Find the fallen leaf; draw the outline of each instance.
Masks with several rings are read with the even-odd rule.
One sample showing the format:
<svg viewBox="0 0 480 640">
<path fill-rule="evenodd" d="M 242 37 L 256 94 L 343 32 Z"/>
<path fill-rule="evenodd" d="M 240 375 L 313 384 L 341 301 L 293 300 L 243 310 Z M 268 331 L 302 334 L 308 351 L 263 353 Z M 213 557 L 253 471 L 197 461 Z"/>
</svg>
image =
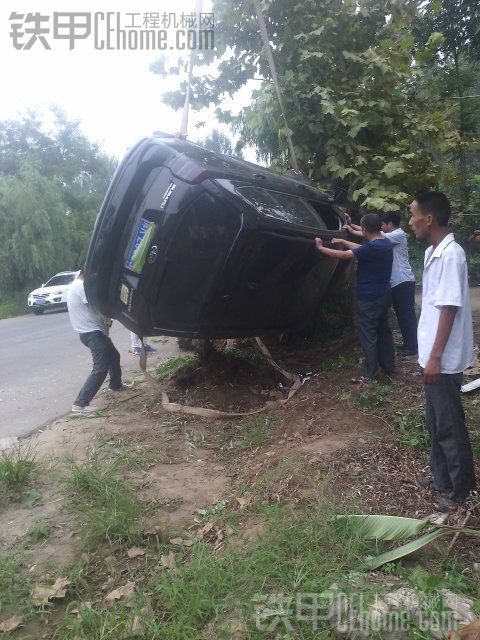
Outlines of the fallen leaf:
<svg viewBox="0 0 480 640">
<path fill-rule="evenodd" d="M 128 557 L 130 558 L 134 558 L 145 555 L 146 554 L 146 550 L 138 547 L 131 547 L 127 552 Z"/>
<path fill-rule="evenodd" d="M 40 606 L 47 603 L 51 599 L 60 599 L 66 596 L 66 592 L 65 587 L 69 585 L 70 581 L 64 578 L 57 578 L 54 584 L 50 587 L 43 585 L 37 585 L 32 592 L 32 600 L 33 604 Z"/>
<path fill-rule="evenodd" d="M 194 540 L 184 540 L 183 544 L 184 544 L 185 547 L 190 547 L 194 545 Z"/>
<path fill-rule="evenodd" d="M 463 627 L 457 632 L 453 632 L 449 640 L 479 640 L 480 636 L 480 620 L 477 620 Z"/>
<path fill-rule="evenodd" d="M 141 618 L 139 616 L 135 616 L 131 628 L 130 633 L 136 635 L 143 632 L 144 628 Z"/>
<path fill-rule="evenodd" d="M 225 530 L 226 535 L 229 536 L 233 535 L 234 533 L 233 527 L 227 526 Z"/>
<path fill-rule="evenodd" d="M 134 592 L 135 582 L 128 582 L 123 586 L 116 589 L 110 592 L 104 599 L 108 602 L 113 602 L 114 600 L 118 600 L 122 598 L 132 596 Z"/>
<path fill-rule="evenodd" d="M 177 545 L 181 545 L 185 542 L 184 541 L 182 538 L 179 537 L 175 538 L 169 539 L 170 544 Z"/>
<path fill-rule="evenodd" d="M 246 506 L 250 505 L 252 500 L 251 496 L 247 495 L 244 497 L 237 497 L 236 499 L 240 506 L 240 508 L 244 508 Z"/>
<path fill-rule="evenodd" d="M 160 559 L 160 564 L 161 562 L 162 566 L 168 570 L 170 570 L 174 568 L 176 563 L 175 556 L 176 555 L 172 552 L 168 552 L 170 553 L 167 555 L 162 555 Z"/>
<path fill-rule="evenodd" d="M 214 525 L 213 522 L 207 522 L 202 528 L 198 530 L 197 534 L 200 539 L 202 538 L 213 529 Z"/>
<path fill-rule="evenodd" d="M 14 630 L 23 624 L 23 618 L 14 615 L 10 618 L 6 620 L 0 622 L 0 632 L 9 632 Z"/>
</svg>

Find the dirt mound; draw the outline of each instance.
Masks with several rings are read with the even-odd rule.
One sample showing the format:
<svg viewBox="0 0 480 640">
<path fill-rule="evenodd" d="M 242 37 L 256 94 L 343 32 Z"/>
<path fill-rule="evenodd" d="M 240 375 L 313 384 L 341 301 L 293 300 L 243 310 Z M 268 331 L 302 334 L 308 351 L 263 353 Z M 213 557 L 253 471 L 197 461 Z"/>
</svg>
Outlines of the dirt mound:
<svg viewBox="0 0 480 640">
<path fill-rule="evenodd" d="M 286 397 L 286 380 L 260 355 L 249 350 L 237 350 L 214 351 L 206 361 L 196 361 L 187 365 L 166 379 L 166 389 L 171 401 L 193 406 L 202 406 L 226 411 L 241 412 L 258 408 L 264 405 L 266 401 Z"/>
</svg>

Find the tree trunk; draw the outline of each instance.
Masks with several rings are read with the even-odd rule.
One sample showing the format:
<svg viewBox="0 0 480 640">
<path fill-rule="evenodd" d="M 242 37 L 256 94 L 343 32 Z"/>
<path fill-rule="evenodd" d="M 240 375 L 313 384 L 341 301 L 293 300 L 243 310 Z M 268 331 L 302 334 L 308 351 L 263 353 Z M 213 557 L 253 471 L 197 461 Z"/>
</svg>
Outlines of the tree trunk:
<svg viewBox="0 0 480 640">
<path fill-rule="evenodd" d="M 459 130 L 460 134 L 459 157 L 460 186 L 461 192 L 462 206 L 465 207 L 468 205 L 469 197 L 469 191 L 467 181 L 467 159 L 465 150 L 463 146 L 465 131 L 465 112 L 463 98 L 463 86 L 460 75 L 459 64 L 459 59 L 458 52 L 455 50 L 454 57 L 455 71 L 457 88 L 459 99 Z"/>
</svg>

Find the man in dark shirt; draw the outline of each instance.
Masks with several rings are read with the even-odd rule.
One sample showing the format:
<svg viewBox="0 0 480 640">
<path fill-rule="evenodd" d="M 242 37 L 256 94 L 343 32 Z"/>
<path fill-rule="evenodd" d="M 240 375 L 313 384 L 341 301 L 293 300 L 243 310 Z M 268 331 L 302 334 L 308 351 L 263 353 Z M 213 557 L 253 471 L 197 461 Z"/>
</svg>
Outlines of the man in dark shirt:
<svg viewBox="0 0 480 640">
<path fill-rule="evenodd" d="M 393 373 L 395 368 L 395 354 L 392 334 L 388 324 L 388 312 L 391 302 L 390 282 L 393 258 L 392 243 L 381 235 L 381 219 L 375 214 L 366 214 L 360 221 L 363 235 L 367 242 L 361 245 L 342 239 L 333 239 L 331 243 L 345 246 L 346 250 L 331 249 L 323 246 L 321 238 L 315 238 L 316 248 L 322 253 L 338 259 L 347 260 L 355 259 L 357 263 L 356 303 L 358 322 L 358 331 L 365 358 L 365 380 L 375 379 L 379 366 L 387 374 Z"/>
</svg>

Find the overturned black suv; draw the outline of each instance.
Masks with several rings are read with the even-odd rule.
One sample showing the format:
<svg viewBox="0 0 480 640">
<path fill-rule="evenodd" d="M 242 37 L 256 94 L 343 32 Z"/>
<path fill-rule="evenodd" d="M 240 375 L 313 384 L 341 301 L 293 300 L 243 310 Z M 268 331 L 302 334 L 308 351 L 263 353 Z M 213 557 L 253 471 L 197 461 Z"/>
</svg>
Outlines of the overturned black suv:
<svg viewBox="0 0 480 640">
<path fill-rule="evenodd" d="M 88 301 L 104 315 L 115 318 L 139 335 L 165 335 L 207 338 L 243 337 L 290 329 L 304 322 L 320 302 L 338 266 L 338 261 L 318 253 L 313 243 L 316 235 L 328 242 L 333 237 L 343 237 L 344 216 L 334 205 L 330 196 L 294 178 L 284 177 L 250 163 L 212 153 L 199 146 L 166 134 L 159 134 L 142 140 L 131 148 L 115 173 L 96 222 L 85 265 L 85 287 Z"/>
</svg>

